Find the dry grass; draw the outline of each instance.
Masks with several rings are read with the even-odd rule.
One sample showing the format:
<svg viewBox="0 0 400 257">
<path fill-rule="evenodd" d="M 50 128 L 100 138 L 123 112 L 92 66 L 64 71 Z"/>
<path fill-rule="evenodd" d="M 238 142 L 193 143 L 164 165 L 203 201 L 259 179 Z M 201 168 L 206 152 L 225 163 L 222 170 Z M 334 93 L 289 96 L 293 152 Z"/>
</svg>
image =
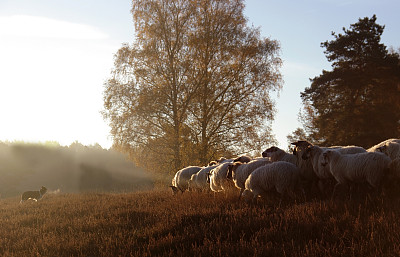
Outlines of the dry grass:
<svg viewBox="0 0 400 257">
<path fill-rule="evenodd" d="M 29 202 L 20 205 L 18 198 L 0 199 L 0 256 L 400 256 L 400 250 L 400 200 L 380 198 L 373 201 L 319 201 L 292 203 L 285 203 L 279 206 L 268 201 L 252 205 L 237 201 L 236 197 L 226 197 L 222 195 L 187 193 L 175 197 L 166 191 L 153 191 L 122 194 L 72 194 L 46 195 L 39 203 Z"/>
</svg>

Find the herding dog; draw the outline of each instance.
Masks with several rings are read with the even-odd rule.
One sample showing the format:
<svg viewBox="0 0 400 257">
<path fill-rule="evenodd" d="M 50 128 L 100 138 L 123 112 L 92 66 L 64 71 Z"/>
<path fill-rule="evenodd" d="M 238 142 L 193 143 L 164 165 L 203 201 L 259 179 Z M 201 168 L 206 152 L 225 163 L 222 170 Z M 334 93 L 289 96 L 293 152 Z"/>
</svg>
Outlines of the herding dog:
<svg viewBox="0 0 400 257">
<path fill-rule="evenodd" d="M 47 188 L 43 186 L 42 186 L 40 190 L 38 191 L 27 191 L 25 192 L 21 195 L 21 199 L 20 203 L 24 203 L 23 202 L 30 199 L 36 201 L 36 202 L 41 199 L 46 192 L 47 192 Z"/>
</svg>

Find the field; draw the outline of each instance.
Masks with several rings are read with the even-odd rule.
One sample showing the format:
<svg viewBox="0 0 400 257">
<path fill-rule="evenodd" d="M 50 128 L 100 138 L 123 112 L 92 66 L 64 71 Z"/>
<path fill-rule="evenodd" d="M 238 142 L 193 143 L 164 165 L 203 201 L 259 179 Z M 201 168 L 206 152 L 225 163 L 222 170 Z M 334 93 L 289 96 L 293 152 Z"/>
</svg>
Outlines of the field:
<svg viewBox="0 0 400 257">
<path fill-rule="evenodd" d="M 239 201 L 233 196 L 189 192 L 182 195 L 173 196 L 169 191 L 155 190 L 142 192 L 113 194 L 109 193 L 99 194 L 92 193 L 72 194 L 48 194 L 38 202 L 27 202 L 20 205 L 17 197 L 0 199 L 0 256 L 400 256 L 400 201 L 394 198 L 380 197 L 372 201 L 362 200 L 316 200 L 305 202 L 285 202 L 280 205 L 269 200 L 250 205 Z"/>
</svg>

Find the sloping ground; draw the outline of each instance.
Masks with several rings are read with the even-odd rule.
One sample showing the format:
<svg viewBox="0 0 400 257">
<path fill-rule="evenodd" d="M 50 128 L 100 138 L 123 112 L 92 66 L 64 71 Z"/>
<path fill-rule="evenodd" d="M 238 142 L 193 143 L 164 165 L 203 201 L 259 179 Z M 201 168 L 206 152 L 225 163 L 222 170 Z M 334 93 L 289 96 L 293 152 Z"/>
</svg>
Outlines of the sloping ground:
<svg viewBox="0 0 400 257">
<path fill-rule="evenodd" d="M 252 205 L 237 201 L 237 196 L 191 193 L 175 196 L 166 191 L 149 191 L 123 194 L 58 194 L 48 195 L 38 202 L 28 202 L 20 205 L 17 197 L 0 200 L 0 256 L 206 256 L 400 256 L 399 200 L 380 197 L 371 201 L 337 201 L 287 202 L 280 205 L 269 200 Z"/>
</svg>

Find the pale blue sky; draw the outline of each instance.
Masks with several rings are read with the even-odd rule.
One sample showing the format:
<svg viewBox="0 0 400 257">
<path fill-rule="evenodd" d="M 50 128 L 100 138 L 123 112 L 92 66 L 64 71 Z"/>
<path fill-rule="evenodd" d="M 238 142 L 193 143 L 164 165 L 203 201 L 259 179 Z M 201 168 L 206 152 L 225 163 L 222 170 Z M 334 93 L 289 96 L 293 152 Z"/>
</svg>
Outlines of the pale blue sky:
<svg viewBox="0 0 400 257">
<path fill-rule="evenodd" d="M 76 140 L 86 144 L 100 143 L 104 147 L 109 147 L 112 143 L 108 136 L 109 128 L 101 117 L 103 84 L 108 77 L 113 64 L 113 56 L 123 42 L 132 42 L 134 35 L 132 17 L 130 12 L 131 2 L 126 0 L 0 0 L 0 140 L 46 141 L 51 140 L 67 145 Z M 301 107 L 300 92 L 310 84 L 309 79 L 319 75 L 323 69 L 330 69 L 330 65 L 327 61 L 320 46 L 321 42 L 332 39 L 331 30 L 340 33 L 342 28 L 358 21 L 357 19 L 377 14 L 377 23 L 386 26 L 381 42 L 388 46 L 400 47 L 399 19 L 400 1 L 396 0 L 365 1 L 359 0 L 319 0 L 291 1 L 287 0 L 275 1 L 247 0 L 245 14 L 248 18 L 250 24 L 260 28 L 263 36 L 278 40 L 281 44 L 281 56 L 284 62 L 281 70 L 285 81 L 283 89 L 276 98 L 278 113 L 272 127 L 281 147 L 286 147 L 286 136 L 298 127 L 297 115 Z"/>
</svg>

